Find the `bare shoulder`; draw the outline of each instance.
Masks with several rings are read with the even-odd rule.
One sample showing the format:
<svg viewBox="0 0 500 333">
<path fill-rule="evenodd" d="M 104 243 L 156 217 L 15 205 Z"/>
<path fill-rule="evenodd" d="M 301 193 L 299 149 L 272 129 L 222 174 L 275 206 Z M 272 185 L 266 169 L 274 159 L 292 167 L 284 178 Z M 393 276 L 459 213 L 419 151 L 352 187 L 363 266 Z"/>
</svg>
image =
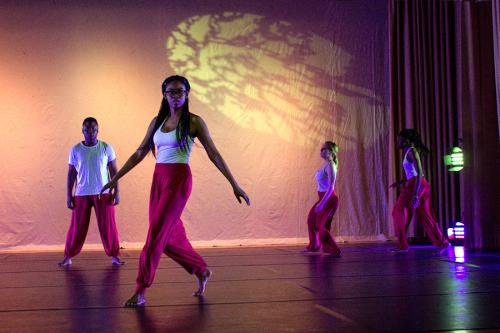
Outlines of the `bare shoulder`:
<svg viewBox="0 0 500 333">
<path fill-rule="evenodd" d="M 156 116 L 151 120 L 150 124 L 153 124 L 153 126 L 156 122 L 158 117 Z"/>
<path fill-rule="evenodd" d="M 206 124 L 203 119 L 203 118 L 198 115 L 194 114 L 191 114 L 190 125 L 191 128 L 190 133 L 193 137 L 197 137 L 201 140 L 205 138 L 210 138 L 210 135 Z"/>
<path fill-rule="evenodd" d="M 418 151 L 415 147 L 411 147 L 409 150 L 408 154 L 409 154 L 412 159 L 413 159 L 419 155 Z"/>
<path fill-rule="evenodd" d="M 152 131 L 156 123 L 158 117 L 156 115 L 151 121 L 148 126 L 148 130 L 147 130 L 148 132 Z"/>
<path fill-rule="evenodd" d="M 336 168 L 335 162 L 331 161 L 330 160 L 327 164 L 326 162 L 325 168 L 327 171 L 328 172 L 335 172 L 335 168 Z"/>
<path fill-rule="evenodd" d="M 191 113 L 191 117 L 190 118 L 191 124 L 196 125 L 197 125 L 204 122 L 202 118 L 200 116 L 193 113 Z"/>
<path fill-rule="evenodd" d="M 191 127 L 197 131 L 201 129 L 207 128 L 206 127 L 206 125 L 202 117 L 198 115 L 191 113 L 190 121 Z"/>
</svg>

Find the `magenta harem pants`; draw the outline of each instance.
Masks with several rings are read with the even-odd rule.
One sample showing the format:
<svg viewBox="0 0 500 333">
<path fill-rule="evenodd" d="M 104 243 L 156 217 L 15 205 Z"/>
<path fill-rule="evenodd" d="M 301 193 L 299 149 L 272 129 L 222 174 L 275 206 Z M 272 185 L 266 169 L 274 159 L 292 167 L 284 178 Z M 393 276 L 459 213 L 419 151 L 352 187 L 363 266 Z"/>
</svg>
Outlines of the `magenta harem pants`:
<svg viewBox="0 0 500 333">
<path fill-rule="evenodd" d="M 98 227 L 105 252 L 109 256 L 119 256 L 119 243 L 115 220 L 115 216 L 112 196 L 109 194 L 104 194 L 100 197 L 97 195 L 75 196 L 75 206 L 72 212 L 72 217 L 70 227 L 67 236 L 65 250 L 65 257 L 73 257 L 80 253 L 82 248 L 88 231 L 92 206 L 94 207 L 96 215 Z"/>
<path fill-rule="evenodd" d="M 316 213 L 316 206 L 325 194 L 325 192 L 318 192 L 319 199 L 310 210 L 307 222 L 308 222 L 309 244 L 307 248 L 310 251 L 318 251 L 322 248 L 325 253 L 340 254 L 341 251 L 335 242 L 330 230 L 331 223 L 334 215 L 338 207 L 339 202 L 338 197 L 335 192 L 332 193 L 320 212 Z"/>
<path fill-rule="evenodd" d="M 400 248 L 405 249 L 409 248 L 406 230 L 411 220 L 413 214 L 415 213 L 418 220 L 422 223 L 425 232 L 431 241 L 436 246 L 443 246 L 449 243 L 443 235 L 431 209 L 431 199 L 430 186 L 425 178 L 421 178 L 421 183 L 418 195 L 420 200 L 418 208 L 415 210 L 412 206 L 412 199 L 414 195 L 415 185 L 417 177 L 414 177 L 406 182 L 396 202 L 392 212 L 395 231 L 397 236 Z"/>
<path fill-rule="evenodd" d="M 143 293 L 146 288 L 150 287 L 154 279 L 156 269 L 159 263 L 161 255 L 163 252 L 182 266 L 189 274 L 204 273 L 207 266 L 204 260 L 192 247 L 186 235 L 184 227 L 180 218 L 191 192 L 192 178 L 189 165 L 180 163 L 171 164 L 157 163 L 155 167 L 150 195 L 149 214 L 149 228 L 146 242 L 140 256 L 138 275 L 136 281 L 137 285 L 136 292 Z"/>
</svg>

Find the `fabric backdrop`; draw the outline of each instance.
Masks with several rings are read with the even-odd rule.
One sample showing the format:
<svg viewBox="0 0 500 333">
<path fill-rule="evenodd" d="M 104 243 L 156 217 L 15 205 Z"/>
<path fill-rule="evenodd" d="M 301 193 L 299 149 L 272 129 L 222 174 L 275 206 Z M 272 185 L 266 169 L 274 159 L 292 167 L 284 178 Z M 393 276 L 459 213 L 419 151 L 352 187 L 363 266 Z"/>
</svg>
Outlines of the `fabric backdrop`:
<svg viewBox="0 0 500 333">
<path fill-rule="evenodd" d="M 71 212 L 65 207 L 67 163 L 70 146 L 82 140 L 81 123 L 86 116 L 97 117 L 100 127 L 99 138 L 111 144 L 116 150 L 119 168 L 139 145 L 152 118 L 156 115 L 161 99 L 160 84 L 165 77 L 174 73 L 185 75 L 191 83 L 190 105 L 192 112 L 204 118 L 216 144 L 240 184 L 251 197 L 252 206 L 238 205 L 227 182 L 211 163 L 198 142 L 190 159 L 194 180 L 193 191 L 183 216 L 187 231 L 195 245 L 225 245 L 304 242 L 307 236 L 306 217 L 316 198 L 314 173 L 321 164 L 319 149 L 324 140 L 334 140 L 340 145 L 337 190 L 341 205 L 334 221 L 334 232 L 340 240 L 382 240 L 392 235 L 387 187 L 390 180 L 389 147 L 394 143 L 389 136 L 387 4 L 385 0 L 375 1 L 217 1 L 109 1 L 105 2 L 89 0 L 69 3 L 46 1 L 1 1 L 0 10 L 0 118 L 4 133 L 0 147 L 0 249 L 40 248 L 63 248 Z M 148 197 L 155 160 L 149 156 L 121 181 L 121 201 L 116 213 L 120 239 L 125 246 L 141 246 L 146 238 Z M 101 244 L 93 217 L 86 246 Z"/>
</svg>

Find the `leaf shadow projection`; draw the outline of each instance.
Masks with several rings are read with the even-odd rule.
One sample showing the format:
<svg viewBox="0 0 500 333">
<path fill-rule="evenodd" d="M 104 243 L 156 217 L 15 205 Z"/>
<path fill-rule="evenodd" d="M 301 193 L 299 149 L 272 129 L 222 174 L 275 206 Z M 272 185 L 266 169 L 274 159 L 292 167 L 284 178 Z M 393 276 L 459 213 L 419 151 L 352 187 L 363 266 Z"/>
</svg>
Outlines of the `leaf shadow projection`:
<svg viewBox="0 0 500 333">
<path fill-rule="evenodd" d="M 222 113 L 240 127 L 275 136 L 286 141 L 304 146 L 320 142 L 329 137 L 335 137 L 347 150 L 359 140 L 364 144 L 371 143 L 384 129 L 372 125 L 365 131 L 358 121 L 377 123 L 367 118 L 376 116 L 375 112 L 366 112 L 384 108 L 383 100 L 372 91 L 349 83 L 349 67 L 353 58 L 349 53 L 327 39 L 312 32 L 300 32 L 289 22 L 272 20 L 261 15 L 227 12 L 222 14 L 194 16 L 180 23 L 166 40 L 167 56 L 172 68 L 190 79 L 195 98 L 202 102 L 209 110 Z"/>
</svg>

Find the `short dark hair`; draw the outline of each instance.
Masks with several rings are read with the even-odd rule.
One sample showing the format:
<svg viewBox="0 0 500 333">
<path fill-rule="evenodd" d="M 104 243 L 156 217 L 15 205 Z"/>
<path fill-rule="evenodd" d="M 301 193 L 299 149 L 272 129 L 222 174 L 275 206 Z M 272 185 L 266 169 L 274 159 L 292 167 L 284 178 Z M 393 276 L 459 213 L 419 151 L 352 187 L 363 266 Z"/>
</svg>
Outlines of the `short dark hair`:
<svg viewBox="0 0 500 333">
<path fill-rule="evenodd" d="M 85 123 L 90 122 L 88 123 L 95 122 L 98 126 L 98 124 L 97 120 L 93 117 L 88 117 L 84 119 L 82 125 L 82 127 Z"/>
</svg>

